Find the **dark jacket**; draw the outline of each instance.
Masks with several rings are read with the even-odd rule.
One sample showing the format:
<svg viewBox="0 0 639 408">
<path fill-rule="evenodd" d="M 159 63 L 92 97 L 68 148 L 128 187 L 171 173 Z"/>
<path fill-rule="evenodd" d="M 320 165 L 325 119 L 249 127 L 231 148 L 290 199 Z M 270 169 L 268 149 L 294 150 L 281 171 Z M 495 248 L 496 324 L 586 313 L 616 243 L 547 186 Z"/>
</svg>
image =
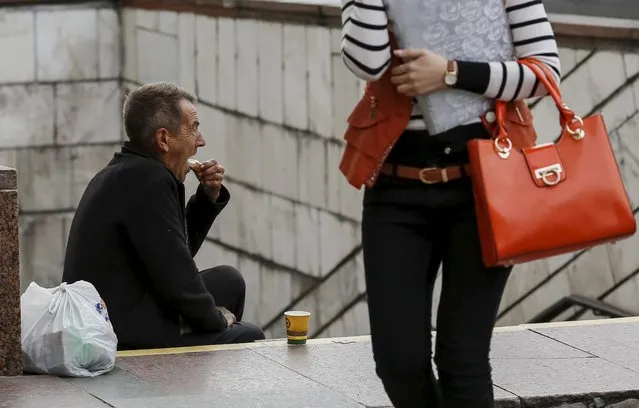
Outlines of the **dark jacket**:
<svg viewBox="0 0 639 408">
<path fill-rule="evenodd" d="M 127 141 L 106 167 L 96 174 L 87 187 L 80 201 L 71 226 L 66 252 L 63 275 L 63 281 L 70 283 L 80 280 L 86 280 L 94 285 L 105 302 L 119 342 L 118 349 L 169 347 L 178 345 L 180 336 L 180 318 L 196 332 L 211 332 L 225 329 L 227 325 L 225 318 L 216 308 L 214 299 L 204 286 L 193 258 L 204 240 L 215 218 L 225 206 L 230 198 L 228 190 L 223 188 L 216 204 L 209 201 L 201 186 L 185 205 L 185 186 L 162 163 L 144 155 Z"/>
</svg>

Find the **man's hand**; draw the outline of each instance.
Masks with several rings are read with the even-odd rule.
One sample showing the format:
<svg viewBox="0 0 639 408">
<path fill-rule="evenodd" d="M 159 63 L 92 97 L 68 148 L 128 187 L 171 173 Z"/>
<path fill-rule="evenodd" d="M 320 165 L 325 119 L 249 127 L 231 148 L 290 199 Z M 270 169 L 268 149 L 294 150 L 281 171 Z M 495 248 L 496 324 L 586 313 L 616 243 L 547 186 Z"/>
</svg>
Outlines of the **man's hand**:
<svg viewBox="0 0 639 408">
<path fill-rule="evenodd" d="M 391 72 L 391 82 L 397 86 L 397 91 L 402 94 L 412 97 L 419 95 L 428 94 L 446 87 L 444 80 L 447 68 L 447 60 L 443 57 L 435 53 L 425 49 L 406 49 L 394 51 L 396 55 L 406 60 L 405 63 L 394 68 Z"/>
<path fill-rule="evenodd" d="M 203 186 L 204 190 L 212 202 L 215 202 L 219 196 L 223 184 L 225 168 L 215 160 L 208 160 L 208 161 L 201 163 L 198 168 L 193 170 L 196 176 Z"/>
<path fill-rule="evenodd" d="M 233 324 L 237 322 L 235 315 L 227 309 L 225 307 L 219 306 L 218 308 L 223 314 L 227 321 L 229 327 Z"/>
</svg>

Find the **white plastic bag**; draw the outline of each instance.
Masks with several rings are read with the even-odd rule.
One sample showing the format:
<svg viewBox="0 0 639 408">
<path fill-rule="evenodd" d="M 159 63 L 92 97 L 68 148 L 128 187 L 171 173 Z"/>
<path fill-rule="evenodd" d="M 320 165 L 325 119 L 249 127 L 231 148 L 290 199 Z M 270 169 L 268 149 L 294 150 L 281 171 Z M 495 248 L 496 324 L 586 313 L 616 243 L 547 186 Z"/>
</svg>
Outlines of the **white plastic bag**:
<svg viewBox="0 0 639 408">
<path fill-rule="evenodd" d="M 72 284 L 63 283 L 57 287 L 49 289 L 41 287 L 33 282 L 21 296 L 22 330 L 22 347 L 25 372 L 32 373 L 76 377 L 94 377 L 110 371 L 114 368 L 118 341 L 109 319 L 106 306 L 94 286 L 87 281 L 79 281 Z"/>
</svg>

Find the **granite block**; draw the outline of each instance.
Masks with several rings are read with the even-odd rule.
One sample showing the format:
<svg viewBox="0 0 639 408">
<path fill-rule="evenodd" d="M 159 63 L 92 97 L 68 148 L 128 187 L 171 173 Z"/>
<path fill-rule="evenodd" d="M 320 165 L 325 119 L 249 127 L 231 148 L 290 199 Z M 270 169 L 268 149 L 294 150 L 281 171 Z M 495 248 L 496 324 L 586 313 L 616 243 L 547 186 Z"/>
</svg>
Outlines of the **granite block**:
<svg viewBox="0 0 639 408">
<path fill-rule="evenodd" d="M 259 24 L 256 20 L 241 19 L 236 21 L 237 70 L 236 81 L 236 87 L 237 91 L 236 95 L 237 109 L 239 112 L 255 118 L 258 114 L 259 99 L 258 94 L 259 87 L 258 82 L 258 39 L 257 39 Z"/>
<path fill-rule="evenodd" d="M 18 83 L 31 82 L 35 80 L 35 42 L 34 38 L 35 34 L 35 24 L 32 11 L 23 9 L 16 9 L 4 8 L 0 15 L 0 54 L 6 57 L 11 63 L 0 64 L 0 83 Z"/>
<path fill-rule="evenodd" d="M 250 273 L 249 268 L 258 273 L 257 284 L 253 291 L 255 298 L 259 300 L 258 304 L 257 317 L 260 323 L 268 321 L 279 314 L 283 307 L 299 295 L 299 291 L 294 291 L 294 282 L 300 275 L 294 274 L 271 267 L 265 265 L 261 266 L 259 264 L 250 262 L 248 258 L 242 258 L 241 262 L 243 274 Z"/>
<path fill-rule="evenodd" d="M 375 368 L 370 341 L 339 340 L 335 339 L 331 343 L 311 344 L 304 347 L 257 347 L 252 350 L 262 355 L 272 361 L 282 365 L 304 377 L 323 385 L 367 407 L 385 408 L 392 406 L 381 382 L 375 372 Z M 518 396 L 498 387 L 494 387 L 494 395 L 498 408 L 517 408 L 521 406 Z"/>
<path fill-rule="evenodd" d="M 624 368 L 639 373 L 639 322 L 596 324 L 571 327 L 541 327 L 536 329 L 533 325 L 533 330 L 558 342 L 565 343 L 569 342 L 572 346 Z"/>
<path fill-rule="evenodd" d="M 17 174 L 15 170 L 11 168 L 0 165 L 0 190 L 17 190 Z"/>
<path fill-rule="evenodd" d="M 284 64 L 283 103 L 284 124 L 293 128 L 305 130 L 308 129 L 309 116 L 308 107 L 308 99 L 307 78 L 308 74 L 307 61 L 307 53 L 306 30 L 304 26 L 289 24 L 283 25 L 283 58 Z"/>
<path fill-rule="evenodd" d="M 178 72 L 179 68 L 178 64 L 179 56 L 178 41 L 176 37 L 142 29 L 138 29 L 135 48 L 138 50 L 137 59 L 137 78 L 139 82 L 144 83 L 160 81 L 178 82 L 179 78 Z"/>
<path fill-rule="evenodd" d="M 217 70 L 217 93 L 216 100 L 219 107 L 231 110 L 235 110 L 237 106 L 236 86 L 237 66 L 237 61 L 236 57 L 237 51 L 236 42 L 237 44 L 235 20 L 230 18 L 219 18 L 217 22 L 217 57 L 218 61 Z"/>
<path fill-rule="evenodd" d="M 271 221 L 270 232 L 271 235 L 270 239 L 273 244 L 271 248 L 272 250 L 271 259 L 276 262 L 285 265 L 296 265 L 296 246 L 290 243 L 295 242 L 296 226 L 295 204 L 291 201 L 280 198 L 276 196 L 272 196 L 270 201 L 269 216 Z M 295 172 L 288 172 L 291 173 L 295 174 Z"/>
<path fill-rule="evenodd" d="M 359 300 L 354 306 L 349 309 L 340 317 L 329 325 L 323 332 L 314 334 L 314 338 L 320 338 L 369 335 L 370 333 L 369 312 L 366 300 Z"/>
<path fill-rule="evenodd" d="M 308 86 L 309 92 L 308 97 L 309 127 L 311 131 L 326 138 L 331 138 L 333 126 L 332 97 L 332 75 L 331 48 L 331 32 L 329 28 L 321 27 L 307 27 L 307 49 L 315 51 L 307 53 L 308 79 Z"/>
<path fill-rule="evenodd" d="M 579 347 L 575 348 L 568 342 L 558 341 L 530 330 L 516 330 L 514 331 L 504 331 L 493 337 L 491 348 L 491 359 L 496 360 L 531 359 L 542 360 L 574 358 L 589 358 L 593 355 L 585 352 Z"/>
<path fill-rule="evenodd" d="M 0 86 L 0 135 L 0 148 L 28 147 L 54 144 L 54 126 L 55 119 L 54 86 L 33 83 L 25 85 Z M 2 165 L 11 165 L 3 161 Z"/>
<path fill-rule="evenodd" d="M 98 14 L 97 9 L 77 9 L 73 10 L 53 9 L 41 9 L 36 12 L 35 26 L 36 30 L 36 57 L 37 63 L 36 72 L 38 81 L 80 80 L 97 79 L 99 69 Z"/>
<path fill-rule="evenodd" d="M 106 408 L 114 406 L 103 402 L 77 387 L 57 377 L 45 375 L 27 375 L 29 376 L 9 377 L 0 377 L 0 407 L 5 408 L 44 408 L 53 407 L 76 408 Z"/>
<path fill-rule="evenodd" d="M 16 153 L 16 164 L 17 170 L 20 175 L 18 182 L 19 198 L 21 211 L 58 211 L 62 209 L 68 209 L 72 207 L 72 164 L 71 157 L 72 149 L 67 146 L 52 146 L 39 149 L 18 149 Z"/>
<path fill-rule="evenodd" d="M 18 215 L 18 195 L 16 187 L 16 170 L 0 166 L 0 283 L 0 328 L 0 376 L 13 376 L 21 374 L 22 366 L 20 311 L 20 289 L 19 256 Z"/>
<path fill-rule="evenodd" d="M 96 82 L 83 83 L 61 84 L 56 86 L 56 143 L 67 145 L 114 142 L 119 142 L 121 138 L 120 112 L 121 106 L 121 90 L 117 81 Z"/>
<path fill-rule="evenodd" d="M 25 290 L 31 282 L 35 282 L 39 285 L 48 288 L 57 286 L 61 282 L 65 250 L 67 225 L 70 225 L 69 219 L 74 213 L 51 213 L 47 214 L 22 214 L 19 219 L 20 241 L 20 252 L 19 257 L 20 261 L 21 293 Z"/>
<path fill-rule="evenodd" d="M 122 54 L 122 75 L 124 80 L 138 81 L 137 66 L 137 35 L 138 29 L 137 22 L 138 10 L 129 8 L 125 8 L 121 10 L 121 20 Z"/>
<path fill-rule="evenodd" d="M 276 347 L 254 348 L 255 352 L 303 376 L 326 386 L 366 406 L 381 407 L 392 406 L 385 392 L 381 382 L 375 373 L 375 369 L 370 342 L 357 341 L 353 342 L 336 342 L 328 344 L 308 345 L 304 347 Z M 348 381 L 344 380 L 347 372 Z"/>
<path fill-rule="evenodd" d="M 275 390 L 256 394 L 246 395 L 240 393 L 224 392 L 214 395 L 191 395 L 154 398 L 135 398 L 111 400 L 112 405 L 121 408 L 173 408 L 178 407 L 201 408 L 252 408 L 256 407 L 265 408 L 324 408 L 328 407 L 335 408 L 363 408 L 365 407 L 322 387 L 308 385 L 302 388 L 295 383 L 293 387 L 286 387 L 286 392 Z"/>
<path fill-rule="evenodd" d="M 195 30 L 196 28 L 195 15 L 188 13 L 179 13 L 178 18 L 178 52 L 179 56 L 178 71 L 178 84 L 189 92 L 195 94 L 196 90 L 196 48 Z"/>
<path fill-rule="evenodd" d="M 217 100 L 217 71 L 218 67 L 217 54 L 217 19 L 202 15 L 196 15 L 195 26 L 195 49 L 195 71 L 197 90 L 197 95 L 199 100 L 215 104 Z"/>
<path fill-rule="evenodd" d="M 89 378 L 64 378 L 66 382 L 92 395 L 105 401 L 110 401 L 114 399 L 143 398 L 169 397 L 171 393 L 167 390 L 153 385 L 141 378 L 139 378 L 116 366 L 112 371 L 101 376 Z"/>
<path fill-rule="evenodd" d="M 98 71 L 99 78 L 117 78 L 119 74 L 121 46 L 120 41 L 120 26 L 118 20 L 118 10 L 114 9 L 106 8 L 104 9 L 99 9 L 97 18 L 98 24 L 98 58 L 99 62 Z"/>
<path fill-rule="evenodd" d="M 244 407 L 284 408 L 295 407 L 318 408 L 330 407 L 339 408 L 364 408 L 360 404 L 339 392 L 293 371 L 249 349 L 178 354 L 174 355 L 161 355 L 121 358 L 118 363 L 119 367 L 132 376 L 132 380 L 140 384 L 141 380 L 154 388 L 143 387 L 143 392 L 135 396 L 126 397 L 120 393 L 119 398 L 111 398 L 112 391 L 92 389 L 90 393 L 120 408 L 205 407 L 209 408 Z M 170 396 L 157 395 L 157 388 L 169 392 Z"/>
<path fill-rule="evenodd" d="M 493 362 L 493 376 L 495 385 L 520 397 L 527 407 L 540 407 L 546 408 L 560 406 L 560 402 L 579 402 L 587 397 L 593 398 L 613 395 L 627 398 L 632 396 L 636 396 L 639 389 L 639 374 L 600 358 L 590 358 L 541 359 L 523 359 L 497 360 Z"/>
<path fill-rule="evenodd" d="M 279 22 L 260 21 L 258 29 L 258 58 L 259 62 L 258 71 L 258 91 L 259 117 L 269 122 L 281 125 L 284 119 L 284 72 L 283 68 L 284 63 L 283 24 Z M 280 133 L 285 133 L 281 129 Z"/>
</svg>

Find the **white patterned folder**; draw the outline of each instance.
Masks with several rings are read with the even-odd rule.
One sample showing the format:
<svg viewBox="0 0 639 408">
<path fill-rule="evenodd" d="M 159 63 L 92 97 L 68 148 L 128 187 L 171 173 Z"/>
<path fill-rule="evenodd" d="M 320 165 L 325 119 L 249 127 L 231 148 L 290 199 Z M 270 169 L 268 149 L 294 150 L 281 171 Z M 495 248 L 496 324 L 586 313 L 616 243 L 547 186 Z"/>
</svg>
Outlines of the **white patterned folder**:
<svg viewBox="0 0 639 408">
<path fill-rule="evenodd" d="M 514 52 L 508 21 L 502 0 L 383 0 L 399 46 L 403 48 L 425 48 L 437 53 L 448 59 L 455 59 L 481 62 L 514 60 Z M 476 119 L 492 106 L 493 102 L 484 96 L 461 90 L 445 89 L 429 95 L 421 95 L 415 98 L 423 116 L 429 133 L 436 134 Z"/>
</svg>

